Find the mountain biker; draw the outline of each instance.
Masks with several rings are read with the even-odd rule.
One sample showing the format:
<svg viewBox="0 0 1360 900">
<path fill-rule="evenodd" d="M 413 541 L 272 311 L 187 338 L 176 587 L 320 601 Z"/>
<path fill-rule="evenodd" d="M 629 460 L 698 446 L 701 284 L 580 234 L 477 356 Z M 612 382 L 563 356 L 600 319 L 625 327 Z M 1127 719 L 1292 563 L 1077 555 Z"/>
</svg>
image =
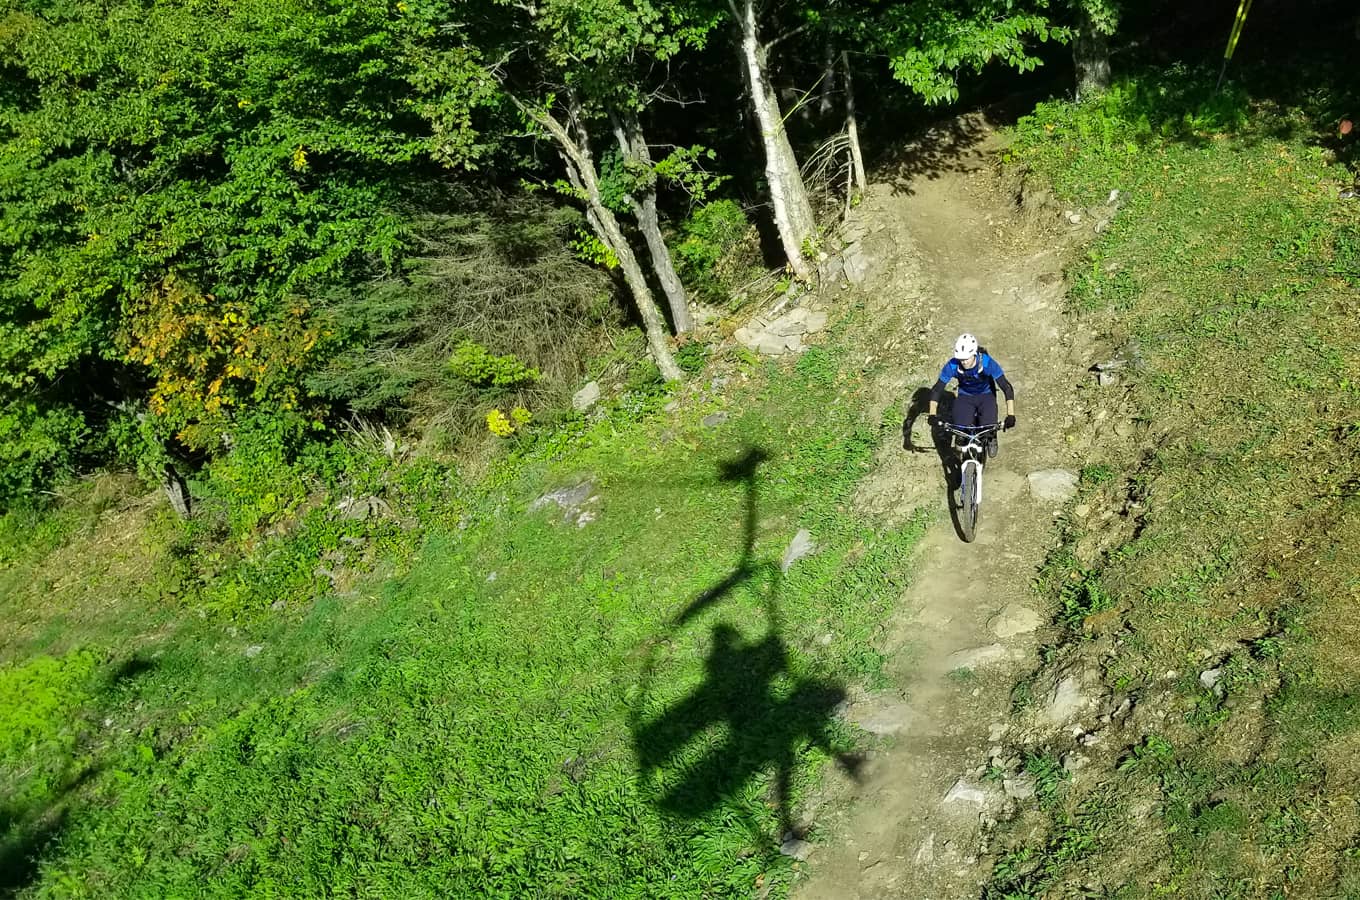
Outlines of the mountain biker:
<svg viewBox="0 0 1360 900">
<path fill-rule="evenodd" d="M 953 357 L 943 366 L 938 380 L 930 394 L 928 414 L 931 419 L 936 418 L 939 401 L 951 380 L 958 380 L 958 393 L 953 405 L 954 424 L 961 427 L 996 425 L 998 417 L 996 390 L 1000 389 L 1006 399 L 1006 414 L 1002 428 L 1008 430 L 1017 426 L 1014 411 L 1014 390 L 1000 365 L 981 348 L 975 336 L 966 333 L 959 336 L 955 343 Z M 987 443 L 987 455 L 994 458 L 1000 448 L 994 432 Z"/>
</svg>

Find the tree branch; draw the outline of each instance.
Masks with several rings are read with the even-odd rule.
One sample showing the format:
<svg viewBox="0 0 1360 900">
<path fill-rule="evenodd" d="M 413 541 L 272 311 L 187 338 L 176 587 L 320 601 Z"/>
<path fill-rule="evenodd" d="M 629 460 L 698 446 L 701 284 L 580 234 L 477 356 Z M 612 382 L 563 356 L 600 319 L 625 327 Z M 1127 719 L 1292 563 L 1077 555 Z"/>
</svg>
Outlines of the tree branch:
<svg viewBox="0 0 1360 900">
<path fill-rule="evenodd" d="M 574 166 L 581 167 L 585 162 L 585 156 L 580 146 L 574 141 L 564 125 L 560 122 L 548 111 L 532 107 L 524 102 L 513 92 L 502 86 L 506 95 L 517 108 L 551 135 L 558 143 L 568 164 L 569 174 Z"/>
<path fill-rule="evenodd" d="M 767 53 L 778 44 L 805 31 L 811 26 L 808 22 L 803 24 L 776 37 L 764 44 L 764 49 Z"/>
</svg>

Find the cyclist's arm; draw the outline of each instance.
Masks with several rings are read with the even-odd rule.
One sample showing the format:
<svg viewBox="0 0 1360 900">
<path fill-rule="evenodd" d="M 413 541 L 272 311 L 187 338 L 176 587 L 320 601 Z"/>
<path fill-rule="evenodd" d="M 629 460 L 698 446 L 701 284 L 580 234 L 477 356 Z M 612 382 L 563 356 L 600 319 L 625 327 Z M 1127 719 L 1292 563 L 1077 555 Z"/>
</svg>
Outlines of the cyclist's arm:
<svg viewBox="0 0 1360 900">
<path fill-rule="evenodd" d="M 928 407 L 928 416 L 933 417 L 937 415 L 938 407 L 939 402 L 946 390 L 947 386 L 947 382 L 943 380 L 939 380 L 934 386 L 931 391 Z"/>
<path fill-rule="evenodd" d="M 957 362 L 952 359 L 943 366 L 937 382 L 932 389 L 929 400 L 928 409 L 928 417 L 937 416 L 938 404 L 949 383 L 957 373 Z"/>
<path fill-rule="evenodd" d="M 1002 392 L 1006 402 L 1006 416 L 1011 417 L 1015 416 L 1015 393 L 1012 385 L 1004 373 L 995 378 L 995 384 Z"/>
</svg>

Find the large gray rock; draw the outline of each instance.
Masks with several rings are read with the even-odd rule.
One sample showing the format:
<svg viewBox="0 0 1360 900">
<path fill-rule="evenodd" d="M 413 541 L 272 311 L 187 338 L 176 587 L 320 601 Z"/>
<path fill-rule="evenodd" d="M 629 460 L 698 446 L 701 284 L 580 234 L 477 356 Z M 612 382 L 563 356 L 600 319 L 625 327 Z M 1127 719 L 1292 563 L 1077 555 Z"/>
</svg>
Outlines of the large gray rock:
<svg viewBox="0 0 1360 900">
<path fill-rule="evenodd" d="M 856 242 L 845 248 L 843 266 L 846 279 L 852 284 L 858 285 L 863 283 L 867 278 L 872 268 L 873 261 L 868 255 L 866 250 L 861 242 Z"/>
<path fill-rule="evenodd" d="M 820 311 L 810 311 L 805 322 L 807 332 L 811 334 L 817 333 L 825 329 L 828 321 L 828 313 Z"/>
<path fill-rule="evenodd" d="M 1069 674 L 1057 681 L 1049 694 L 1042 715 L 1050 724 L 1061 725 L 1073 720 L 1083 711 L 1090 701 L 1084 692 L 1081 678 L 1075 674 Z"/>
<path fill-rule="evenodd" d="M 776 356 L 783 354 L 788 348 L 786 338 L 766 332 L 762 332 L 755 337 L 752 348 L 765 355 Z"/>
<path fill-rule="evenodd" d="M 936 834 L 933 831 L 920 846 L 915 856 L 915 864 L 919 866 L 933 864 L 935 857 L 934 847 Z"/>
<path fill-rule="evenodd" d="M 962 669 L 972 669 L 1005 659 L 1008 655 L 1006 648 L 998 643 L 957 651 L 948 657 L 947 666 L 950 671 Z"/>
<path fill-rule="evenodd" d="M 335 507 L 345 519 L 358 520 L 384 517 L 391 514 L 390 506 L 381 498 L 374 496 L 369 496 L 360 498 L 352 497 L 343 498 Z"/>
<path fill-rule="evenodd" d="M 948 791 L 943 802 L 948 803 L 960 802 L 971 803 L 981 806 L 986 805 L 989 799 L 989 793 L 986 789 L 971 784 L 962 777 Z"/>
<path fill-rule="evenodd" d="M 595 519 L 597 515 L 592 511 L 583 508 L 599 499 L 593 481 L 585 480 L 573 486 L 561 488 L 545 494 L 534 500 L 530 505 L 529 510 L 535 512 L 554 504 L 562 510 L 564 522 L 573 523 L 580 527 Z"/>
<path fill-rule="evenodd" d="M 576 411 L 585 412 L 592 408 L 601 399 L 601 390 L 597 381 L 591 381 L 573 395 L 572 402 L 573 407 Z"/>
<path fill-rule="evenodd" d="M 1034 775 L 1023 772 L 1005 778 L 1003 784 L 1005 794 L 1012 799 L 1019 800 L 1032 799 L 1037 793 L 1037 782 Z"/>
<path fill-rule="evenodd" d="M 806 860 L 814 847 L 809 841 L 794 837 L 783 841 L 780 847 L 780 851 L 782 855 L 801 861 Z"/>
<path fill-rule="evenodd" d="M 1076 494 L 1078 482 L 1078 475 L 1070 470 L 1056 469 L 1048 469 L 1029 473 L 1028 478 L 1031 492 L 1037 499 L 1048 502 L 1064 502 Z"/>
<path fill-rule="evenodd" d="M 1012 602 L 997 613 L 989 622 L 989 628 L 1000 638 L 1008 638 L 1020 634 L 1033 632 L 1043 624 L 1043 617 L 1034 610 L 1016 603 Z"/>
<path fill-rule="evenodd" d="M 907 704 L 893 701 L 884 701 L 854 708 L 851 715 L 852 721 L 861 728 L 872 734 L 881 736 L 897 734 L 909 726 L 915 717 Z"/>
</svg>

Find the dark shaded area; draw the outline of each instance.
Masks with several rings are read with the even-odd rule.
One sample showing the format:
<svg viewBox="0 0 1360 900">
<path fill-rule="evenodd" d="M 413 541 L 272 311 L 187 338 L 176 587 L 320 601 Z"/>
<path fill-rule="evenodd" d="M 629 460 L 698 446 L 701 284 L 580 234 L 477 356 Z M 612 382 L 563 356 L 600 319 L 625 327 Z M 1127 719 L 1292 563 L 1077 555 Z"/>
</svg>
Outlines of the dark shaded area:
<svg viewBox="0 0 1360 900">
<path fill-rule="evenodd" d="M 0 805 L 0 896 L 13 896 L 38 882 L 42 858 L 65 830 L 70 811 L 69 797 L 92 780 L 99 771 L 97 766 L 88 766 L 68 781 L 45 803 L 33 807 Z"/>
<path fill-rule="evenodd" d="M 829 727 L 836 708 L 847 696 L 841 685 L 799 678 L 785 697 L 776 695 L 775 681 L 788 670 L 787 650 L 774 630 L 760 640 L 745 643 L 732 625 L 715 625 L 703 684 L 657 719 L 642 726 L 634 735 L 640 764 L 645 776 L 665 765 L 698 733 L 719 722 L 727 722 L 732 734 L 660 798 L 659 805 L 666 810 L 692 819 L 701 816 L 737 793 L 748 779 L 772 766 L 775 770 L 775 796 L 783 832 L 793 829 L 791 778 L 799 751 L 810 744 L 836 756 L 843 767 L 857 776 L 861 758 L 835 751 Z"/>
<path fill-rule="evenodd" d="M 993 123 L 984 113 L 966 117 L 962 116 L 943 121 L 931 127 L 911 143 L 898 145 L 876 161 L 877 176 L 888 180 L 895 195 L 911 195 L 915 193 L 911 185 L 916 179 L 936 180 L 948 173 L 965 173 L 976 170 L 986 161 L 972 153 L 985 137 L 987 126 Z"/>
<path fill-rule="evenodd" d="M 727 595 L 733 588 L 750 578 L 753 573 L 753 554 L 756 530 L 757 500 L 756 468 L 768 458 L 768 453 L 761 448 L 750 448 L 741 456 L 719 464 L 719 480 L 723 482 L 739 482 L 744 484 L 743 546 L 738 562 L 729 575 L 695 597 L 685 608 L 675 622 L 676 627 L 684 625 Z"/>
<path fill-rule="evenodd" d="M 781 636 L 777 601 L 781 572 L 774 561 L 756 561 L 754 551 L 758 511 L 758 467 L 769 456 L 762 448 L 748 448 L 742 455 L 719 465 L 719 480 L 744 485 L 742 554 L 730 573 L 689 601 L 665 633 L 652 642 L 652 651 L 667 645 L 700 614 L 713 608 L 738 586 L 755 577 L 768 577 L 771 585 L 763 600 L 768 629 L 762 638 L 746 642 L 733 625 L 721 621 L 712 628 L 702 684 L 658 716 L 647 721 L 637 715 L 632 723 L 633 741 L 641 775 L 647 780 L 674 763 L 686 746 L 716 724 L 726 723 L 731 733 L 655 800 L 660 809 L 688 818 L 699 818 L 738 794 L 750 779 L 773 768 L 775 782 L 772 801 L 777 806 L 782 834 L 762 837 L 769 846 L 777 845 L 783 834 L 795 830 L 792 802 L 792 776 L 800 753 L 810 746 L 823 749 L 856 778 L 863 758 L 836 749 L 832 727 L 836 709 L 847 697 L 844 686 L 831 681 L 791 676 L 787 646 Z M 656 659 L 650 655 L 641 679 L 648 690 L 656 680 Z"/>
<path fill-rule="evenodd" d="M 39 882 L 41 861 L 60 838 L 80 802 L 78 795 L 103 770 L 100 763 L 86 764 L 77 771 L 75 765 L 85 754 L 77 753 L 62 765 L 60 771 L 49 784 L 29 793 L 26 802 L 0 802 L 0 897 L 16 895 Z M 102 688 L 97 694 L 107 700 L 139 679 L 160 668 L 160 661 L 138 650 L 111 669 L 105 670 L 100 677 Z M 25 787 L 21 784 L 4 785 L 6 798 L 25 797 Z"/>
<path fill-rule="evenodd" d="M 0 807 L 0 896 L 12 896 L 35 883 L 39 873 L 40 861 L 45 851 L 63 831 L 67 814 L 64 808 L 52 809 L 41 815 L 35 815 L 19 809 Z"/>
<path fill-rule="evenodd" d="M 134 680 L 145 674 L 155 670 L 158 666 L 157 661 L 139 652 L 134 654 L 120 664 L 109 674 L 110 684 L 116 686 L 128 681 Z"/>
</svg>

